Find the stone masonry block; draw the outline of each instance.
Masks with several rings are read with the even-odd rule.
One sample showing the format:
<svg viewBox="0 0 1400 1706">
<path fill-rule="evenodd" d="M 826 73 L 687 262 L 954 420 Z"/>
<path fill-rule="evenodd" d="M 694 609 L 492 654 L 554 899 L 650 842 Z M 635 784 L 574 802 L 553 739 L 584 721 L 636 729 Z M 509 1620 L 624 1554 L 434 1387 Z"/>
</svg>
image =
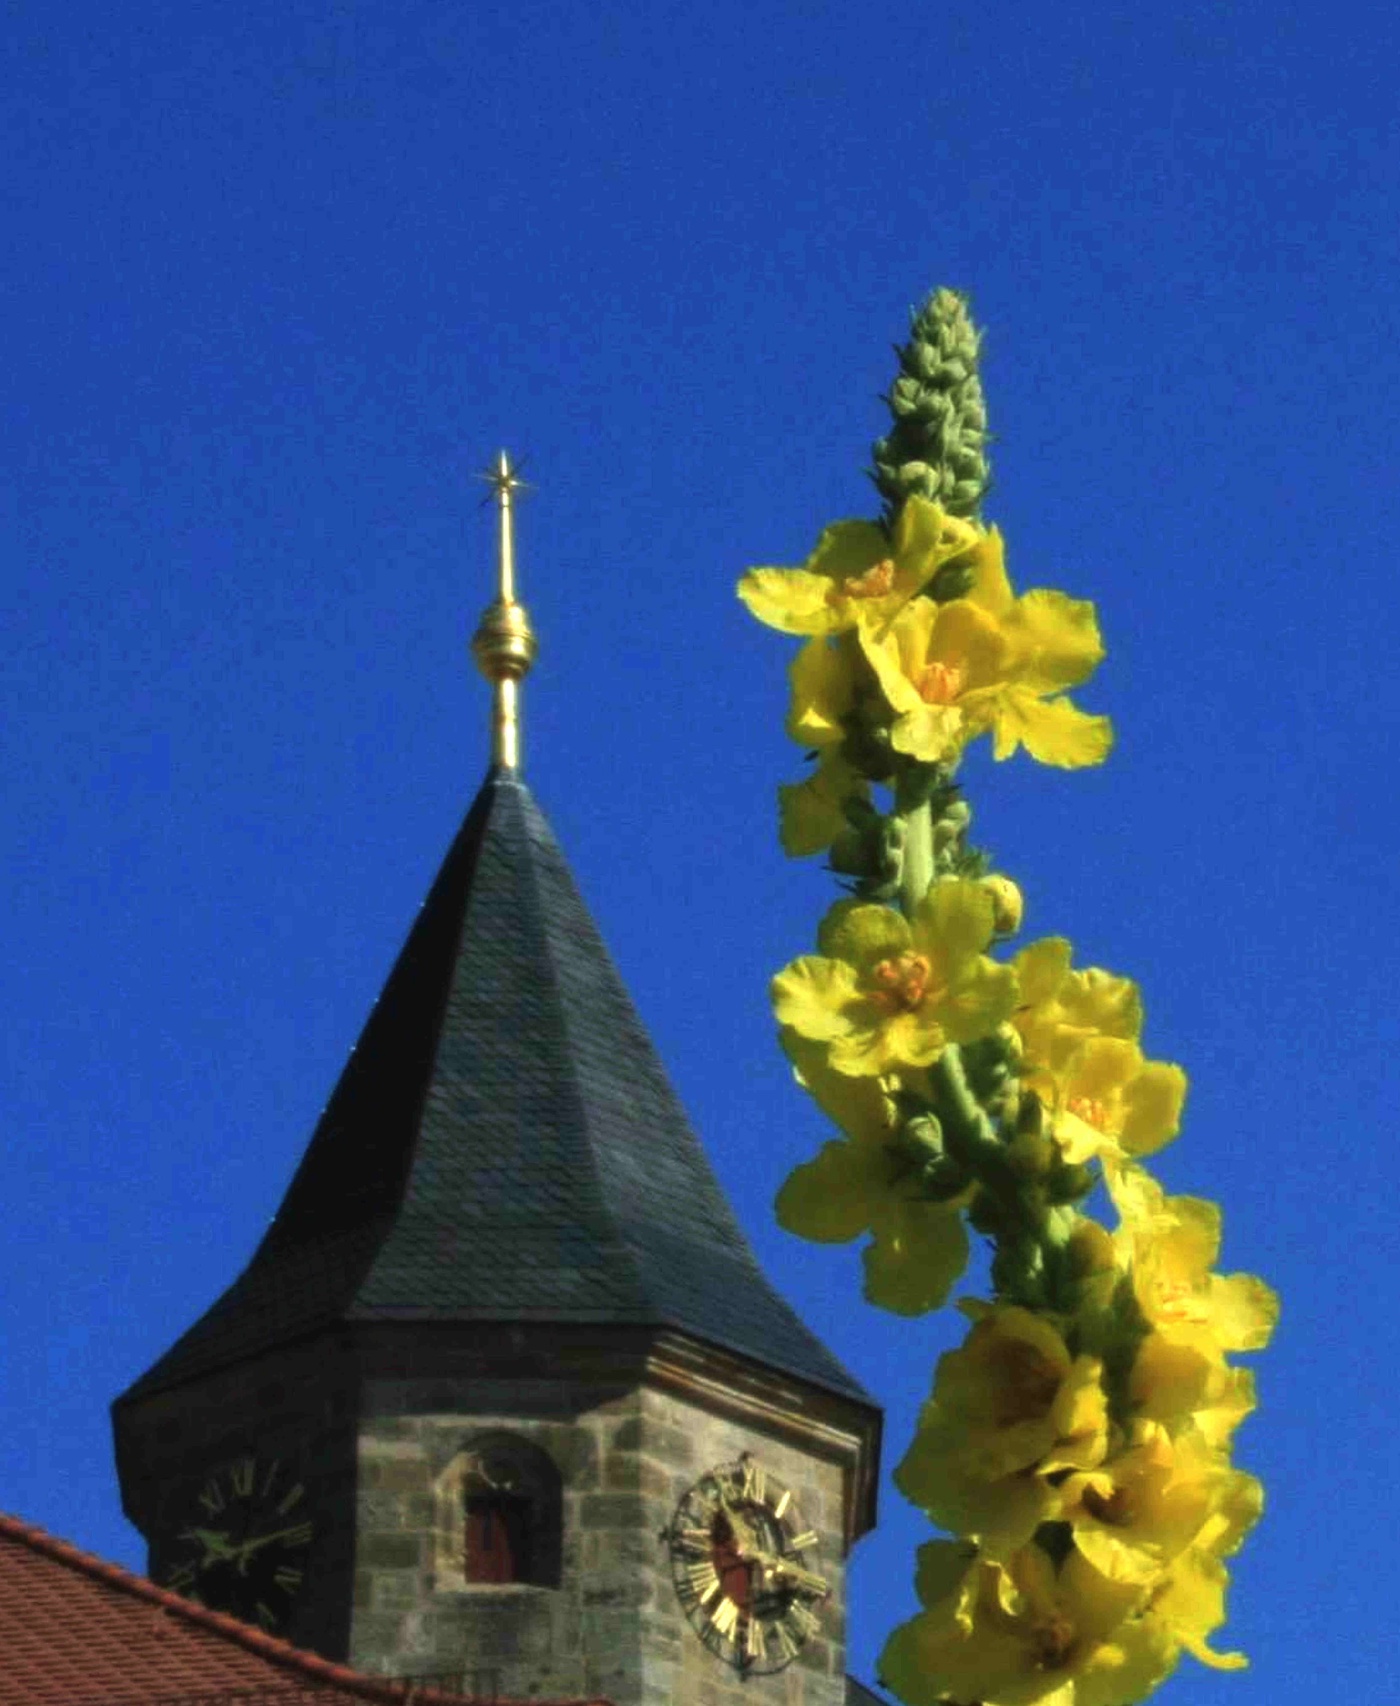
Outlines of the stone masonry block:
<svg viewBox="0 0 1400 1706">
<path fill-rule="evenodd" d="M 383 1569 L 416 1570 L 420 1565 L 423 1540 L 417 1533 L 381 1533 L 369 1533 L 361 1537 L 357 1550 L 357 1563 L 361 1569 L 375 1571 Z"/>
<path fill-rule="evenodd" d="M 615 1529 L 644 1530 L 652 1515 L 647 1500 L 637 1494 L 616 1492 L 585 1495 L 580 1502 L 579 1519 L 585 1530 Z"/>
<path fill-rule="evenodd" d="M 419 1457 L 401 1459 L 369 1456 L 363 1466 L 364 1484 L 371 1490 L 388 1492 L 426 1494 L 430 1491 L 427 1464 Z"/>
</svg>

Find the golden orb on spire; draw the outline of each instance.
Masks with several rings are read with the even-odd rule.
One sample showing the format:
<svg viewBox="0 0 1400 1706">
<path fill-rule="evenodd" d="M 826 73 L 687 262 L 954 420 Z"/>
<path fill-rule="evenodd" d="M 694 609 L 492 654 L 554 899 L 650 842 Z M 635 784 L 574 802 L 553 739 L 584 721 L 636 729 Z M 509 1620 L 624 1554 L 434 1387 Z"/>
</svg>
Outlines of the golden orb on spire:
<svg viewBox="0 0 1400 1706">
<path fill-rule="evenodd" d="M 481 673 L 493 684 L 492 753 L 495 766 L 514 770 L 520 766 L 519 684 L 530 669 L 539 648 L 525 608 L 515 598 L 513 503 L 515 494 L 527 488 L 514 469 L 505 450 L 500 451 L 496 467 L 480 475 L 496 493 L 500 520 L 498 596 L 484 612 L 470 645 Z"/>
</svg>

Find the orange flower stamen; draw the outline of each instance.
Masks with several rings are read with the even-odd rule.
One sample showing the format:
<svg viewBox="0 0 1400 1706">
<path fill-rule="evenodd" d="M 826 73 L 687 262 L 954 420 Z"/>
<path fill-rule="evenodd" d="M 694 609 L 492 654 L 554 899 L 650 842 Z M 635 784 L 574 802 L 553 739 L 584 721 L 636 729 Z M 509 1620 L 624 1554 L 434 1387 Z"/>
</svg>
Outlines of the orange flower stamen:
<svg viewBox="0 0 1400 1706">
<path fill-rule="evenodd" d="M 1067 1102 L 1068 1110 L 1099 1131 L 1106 1131 L 1109 1115 L 1107 1105 L 1099 1099 L 1082 1096 L 1071 1096 Z"/>
<path fill-rule="evenodd" d="M 1038 1666 L 1048 1670 L 1056 1670 L 1066 1665 L 1077 1643 L 1077 1632 L 1067 1618 L 1054 1613 L 1037 1622 L 1034 1628 L 1033 1636 Z"/>
<path fill-rule="evenodd" d="M 936 661 L 926 664 L 914 679 L 913 684 L 922 699 L 930 705 L 951 705 L 956 699 L 964 684 L 965 672 L 962 667 Z"/>
<path fill-rule="evenodd" d="M 895 564 L 891 559 L 885 559 L 873 565 L 858 576 L 851 576 L 833 584 L 828 593 L 828 602 L 834 602 L 840 598 L 866 599 L 884 597 L 892 590 L 896 573 Z"/>
<path fill-rule="evenodd" d="M 875 987 L 870 996 L 872 1003 L 883 1013 L 890 1014 L 900 1011 L 916 1011 L 926 998 L 931 968 L 928 957 L 907 951 L 896 959 L 881 960 L 873 969 L 871 976 Z"/>
</svg>

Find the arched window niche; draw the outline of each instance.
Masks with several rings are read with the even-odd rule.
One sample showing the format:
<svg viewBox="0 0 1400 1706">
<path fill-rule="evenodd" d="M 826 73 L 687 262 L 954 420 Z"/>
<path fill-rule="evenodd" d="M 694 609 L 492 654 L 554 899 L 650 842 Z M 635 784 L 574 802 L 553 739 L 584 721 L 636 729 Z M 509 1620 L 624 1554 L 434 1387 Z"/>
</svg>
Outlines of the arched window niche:
<svg viewBox="0 0 1400 1706">
<path fill-rule="evenodd" d="M 472 1589 L 516 1585 L 555 1588 L 560 1582 L 562 1526 L 561 1479 L 557 1468 L 546 1452 L 525 1437 L 506 1430 L 488 1430 L 468 1437 L 435 1481 L 435 1577 L 438 1588 Z"/>
</svg>

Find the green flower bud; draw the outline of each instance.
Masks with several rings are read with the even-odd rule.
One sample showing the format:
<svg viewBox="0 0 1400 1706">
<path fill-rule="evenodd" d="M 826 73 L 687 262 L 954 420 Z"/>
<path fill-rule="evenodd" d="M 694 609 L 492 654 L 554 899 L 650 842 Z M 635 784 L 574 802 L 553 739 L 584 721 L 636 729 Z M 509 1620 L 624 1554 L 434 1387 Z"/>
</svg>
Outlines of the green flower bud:
<svg viewBox="0 0 1400 1706">
<path fill-rule="evenodd" d="M 946 1156 L 925 1166 L 919 1175 L 919 1195 L 925 1201 L 946 1202 L 959 1195 L 965 1190 L 970 1182 L 970 1177 L 966 1169 L 952 1157 Z"/>
<path fill-rule="evenodd" d="M 966 517 L 975 515 L 990 476 L 986 457 L 987 419 L 977 368 L 980 339 L 961 296 L 947 289 L 934 292 L 913 317 L 909 342 L 898 351 L 900 368 L 886 399 L 894 422 L 892 432 L 873 446 L 873 478 L 886 503 L 887 518 L 893 518 L 908 496 L 914 493 L 941 504 L 950 514 Z"/>
<path fill-rule="evenodd" d="M 1050 1169 L 1045 1181 L 1047 1200 L 1053 1204 L 1069 1204 L 1080 1200 L 1089 1194 L 1095 1183 L 1095 1176 L 1091 1169 L 1085 1165 L 1060 1162 Z"/>
<path fill-rule="evenodd" d="M 1008 1158 L 1013 1168 L 1025 1178 L 1045 1179 L 1057 1163 L 1057 1153 L 1051 1139 L 1040 1130 L 1023 1129 L 1017 1131 L 1008 1147 Z"/>
<path fill-rule="evenodd" d="M 1105 1228 L 1092 1219 L 1083 1218 L 1076 1225 L 1067 1242 L 1066 1253 L 1071 1276 L 1079 1281 L 1093 1274 L 1112 1270 L 1116 1261 L 1112 1238 Z"/>
<path fill-rule="evenodd" d="M 928 584 L 926 590 L 936 602 L 944 603 L 966 596 L 975 582 L 975 566 L 965 559 L 951 561 L 942 565 Z"/>
<path fill-rule="evenodd" d="M 936 1115 L 929 1112 L 912 1116 L 900 1129 L 896 1141 L 901 1149 L 921 1164 L 927 1164 L 942 1158 L 945 1154 L 942 1126 Z"/>
</svg>

